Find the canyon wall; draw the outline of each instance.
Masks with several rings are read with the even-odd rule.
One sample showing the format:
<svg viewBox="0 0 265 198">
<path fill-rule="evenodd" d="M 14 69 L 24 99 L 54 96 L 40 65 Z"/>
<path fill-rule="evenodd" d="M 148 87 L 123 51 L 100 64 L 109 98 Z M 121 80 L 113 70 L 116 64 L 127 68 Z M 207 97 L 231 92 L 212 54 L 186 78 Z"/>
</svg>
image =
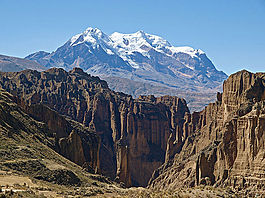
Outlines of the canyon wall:
<svg viewBox="0 0 265 198">
<path fill-rule="evenodd" d="M 62 69 L 54 68 L 43 72 L 39 72 L 30 70 L 19 72 L 8 73 L 0 72 L 0 87 L 17 96 L 21 106 L 32 116 L 36 119 L 46 122 L 50 129 L 54 130 L 58 139 L 58 148 L 59 152 L 79 165 L 84 166 L 88 164 L 90 168 L 120 182 L 123 182 L 127 186 L 146 186 L 154 170 L 161 166 L 164 162 L 165 158 L 171 158 L 181 147 L 189 133 L 188 129 L 184 131 L 185 117 L 189 116 L 189 112 L 185 100 L 176 97 L 166 96 L 156 98 L 153 96 L 142 96 L 137 99 L 133 99 L 130 95 L 115 92 L 110 90 L 106 82 L 101 80 L 97 77 L 92 77 L 78 68 L 72 70 L 67 72 Z M 74 128 L 69 127 L 69 117 L 79 123 L 83 124 L 88 129 L 83 132 Z M 100 137 L 100 147 L 97 138 L 88 140 L 86 134 L 89 130 L 95 133 Z M 167 144 L 168 140 L 172 142 L 173 151 Z M 61 115 L 53 115 L 56 111 Z"/>
<path fill-rule="evenodd" d="M 203 111 L 186 115 L 183 127 L 183 132 L 189 136 L 179 150 L 174 150 L 174 144 L 173 146 L 168 143 L 169 150 L 166 152 L 173 157 L 169 157 L 165 164 L 155 171 L 149 183 L 149 188 L 154 189 L 172 189 L 182 187 L 190 187 L 200 185 L 229 186 L 237 190 L 244 195 L 250 196 L 264 192 L 265 188 L 265 87 L 265 73 L 259 73 L 254 74 L 244 70 L 232 75 L 223 83 L 223 93 L 218 93 L 216 102 L 208 105 Z"/>
<path fill-rule="evenodd" d="M 26 113 L 36 120 L 45 123 L 50 133 L 50 137 L 54 137 L 55 144 L 53 147 L 53 149 L 65 157 L 69 159 L 79 165 L 84 169 L 92 173 L 99 173 L 100 167 L 99 155 L 100 145 L 100 137 L 93 132 L 87 127 L 77 122 L 59 114 L 59 113 L 42 104 L 35 104 L 27 105 L 23 99 L 16 96 L 14 100 Z"/>
</svg>

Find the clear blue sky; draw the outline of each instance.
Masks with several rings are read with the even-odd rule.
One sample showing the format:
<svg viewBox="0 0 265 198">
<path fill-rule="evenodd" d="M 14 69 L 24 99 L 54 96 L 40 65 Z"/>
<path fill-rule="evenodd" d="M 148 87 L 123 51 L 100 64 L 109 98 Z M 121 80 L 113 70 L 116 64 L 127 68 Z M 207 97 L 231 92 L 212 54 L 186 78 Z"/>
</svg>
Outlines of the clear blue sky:
<svg viewBox="0 0 265 198">
<path fill-rule="evenodd" d="M 244 68 L 254 72 L 259 71 L 265 71 L 265 0 L 133 0 L 62 0 L 0 0 L 0 54 L 22 57 L 34 52 L 42 50 L 50 52 L 54 50 L 65 42 L 72 36 L 83 31 L 89 26 L 97 27 L 107 34 L 110 34 L 115 31 L 126 33 L 131 33 L 139 30 L 143 30 L 148 33 L 155 34 L 163 37 L 176 46 L 189 46 L 202 49 L 214 63 L 219 70 L 222 70 L 229 74 Z"/>
</svg>

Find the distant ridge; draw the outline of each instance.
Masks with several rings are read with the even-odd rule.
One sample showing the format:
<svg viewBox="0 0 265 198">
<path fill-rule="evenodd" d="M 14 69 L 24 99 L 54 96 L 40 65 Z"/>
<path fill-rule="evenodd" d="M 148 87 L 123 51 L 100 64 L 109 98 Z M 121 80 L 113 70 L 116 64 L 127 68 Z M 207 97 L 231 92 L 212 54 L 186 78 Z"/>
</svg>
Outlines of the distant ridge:
<svg viewBox="0 0 265 198">
<path fill-rule="evenodd" d="M 34 61 L 22 59 L 23 58 L 12 57 L 10 56 L 0 55 L 0 71 L 5 72 L 12 72 L 21 71 L 26 69 L 30 69 L 34 70 L 43 71 L 47 69 L 47 68 Z"/>
</svg>

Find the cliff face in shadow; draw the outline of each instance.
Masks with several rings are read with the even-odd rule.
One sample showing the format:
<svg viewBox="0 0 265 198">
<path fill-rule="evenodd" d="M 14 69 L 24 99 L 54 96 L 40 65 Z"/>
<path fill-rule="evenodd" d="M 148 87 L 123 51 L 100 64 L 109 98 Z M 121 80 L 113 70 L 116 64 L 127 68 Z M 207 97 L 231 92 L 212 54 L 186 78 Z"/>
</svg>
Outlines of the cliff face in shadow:
<svg viewBox="0 0 265 198">
<path fill-rule="evenodd" d="M 230 186 L 238 190 L 244 195 L 253 195 L 262 193 L 265 189 L 265 125 L 265 73 L 259 73 L 254 74 L 244 70 L 232 75 L 223 83 L 223 93 L 217 93 L 217 102 L 209 104 L 202 112 L 186 115 L 183 129 L 184 133 L 189 135 L 181 149 L 178 151 L 174 151 L 174 146 L 168 145 L 169 149 L 168 154 L 173 153 L 168 159 L 165 164 L 155 171 L 152 178 L 149 183 L 149 187 L 155 189 L 172 189 L 187 186 L 194 186 L 204 184 L 226 187 L 224 186 Z"/>
<path fill-rule="evenodd" d="M 183 130 L 185 123 L 184 117 L 189 115 L 189 111 L 186 104 L 185 100 L 175 97 L 167 96 L 156 98 L 153 96 L 144 96 L 134 99 L 128 95 L 111 91 L 108 87 L 106 82 L 91 76 L 77 68 L 67 72 L 62 69 L 57 69 L 53 68 L 43 72 L 27 70 L 21 72 L 7 73 L 0 72 L 0 87 L 17 96 L 20 104 L 25 110 L 37 120 L 41 120 L 47 123 L 50 129 L 54 130 L 57 135 L 58 141 L 58 148 L 62 154 L 76 163 L 83 166 L 87 164 L 95 170 L 116 180 L 125 183 L 126 186 L 137 185 L 146 186 L 154 170 L 164 163 L 166 153 L 175 153 L 167 145 L 168 140 L 170 139 L 175 150 L 179 150 L 187 137 L 187 131 Z M 70 122 L 68 118 L 75 120 L 78 126 L 78 122 L 86 126 L 88 131 L 93 131 L 100 136 L 100 147 L 98 157 L 97 155 L 98 141 L 96 136 L 94 140 L 89 139 L 76 127 L 68 127 Z M 167 154 L 166 158 L 171 158 L 170 154 Z M 58 112 L 61 115 L 55 115 L 54 112 Z M 96 144 L 88 144 L 92 142 Z"/>
<path fill-rule="evenodd" d="M 44 123 L 47 124 L 48 130 L 52 133 L 55 138 L 55 145 L 54 149 L 59 153 L 77 164 L 81 166 L 88 171 L 92 173 L 99 173 L 99 160 L 100 138 L 96 134 L 87 127 L 75 121 L 61 115 L 57 112 L 42 104 L 31 104 L 30 106 L 26 105 L 23 99 L 16 97 L 17 104 L 28 114 L 35 119 Z"/>
</svg>

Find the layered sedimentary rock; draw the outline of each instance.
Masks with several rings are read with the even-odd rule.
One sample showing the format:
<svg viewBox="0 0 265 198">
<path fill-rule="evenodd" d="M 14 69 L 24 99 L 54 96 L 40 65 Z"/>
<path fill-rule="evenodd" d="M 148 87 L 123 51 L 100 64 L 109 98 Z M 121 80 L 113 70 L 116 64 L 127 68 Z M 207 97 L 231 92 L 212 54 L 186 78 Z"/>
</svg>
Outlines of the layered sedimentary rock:
<svg viewBox="0 0 265 198">
<path fill-rule="evenodd" d="M 178 151 L 174 151 L 175 155 L 167 160 L 165 164 L 155 171 L 149 185 L 150 188 L 161 189 L 172 189 L 185 186 L 193 186 L 203 184 L 207 184 L 217 186 L 230 186 L 240 191 L 242 189 L 242 195 L 246 194 L 250 195 L 261 194 L 265 189 L 265 88 L 265 73 L 259 73 L 254 74 L 244 70 L 230 76 L 223 84 L 223 93 L 217 93 L 217 102 L 209 104 L 203 111 L 198 113 L 186 114 L 183 129 L 184 134 L 189 135 L 182 147 Z M 168 143 L 169 153 L 175 148 Z"/>
<path fill-rule="evenodd" d="M 77 68 L 67 72 L 62 69 L 57 69 L 53 68 L 44 72 L 40 72 L 28 70 L 14 73 L 0 73 L 0 86 L 16 96 L 26 111 L 35 118 L 46 122 L 51 129 L 54 129 L 58 137 L 58 148 L 62 154 L 80 165 L 88 164 L 95 169 L 99 167 L 98 172 L 124 183 L 126 186 L 137 185 L 146 186 L 154 170 L 163 164 L 165 160 L 165 154 L 171 151 L 167 144 L 169 137 L 177 151 L 181 146 L 187 137 L 184 133 L 183 129 L 185 124 L 184 119 L 189 113 L 185 100 L 175 97 L 167 96 L 156 98 L 153 96 L 142 96 L 135 100 L 129 95 L 114 92 L 109 89 L 106 82 L 91 76 Z M 55 111 L 76 121 L 88 127 L 88 130 L 96 132 L 100 137 L 100 142 L 99 161 L 97 161 L 96 150 L 93 150 L 94 145 L 87 146 L 85 137 L 82 132 L 73 127 L 68 127 L 68 120 L 62 116 L 56 117 L 51 113 Z M 53 128 L 56 124 L 57 128 Z"/>
</svg>

